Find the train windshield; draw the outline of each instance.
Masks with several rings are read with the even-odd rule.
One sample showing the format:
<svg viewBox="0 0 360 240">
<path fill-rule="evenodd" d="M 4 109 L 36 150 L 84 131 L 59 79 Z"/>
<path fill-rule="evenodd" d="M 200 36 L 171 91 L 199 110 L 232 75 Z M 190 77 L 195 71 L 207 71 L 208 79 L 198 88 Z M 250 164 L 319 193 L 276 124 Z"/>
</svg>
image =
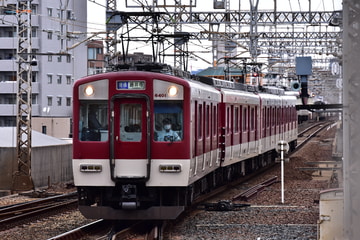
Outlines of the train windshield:
<svg viewBox="0 0 360 240">
<path fill-rule="evenodd" d="M 79 139 L 82 141 L 108 141 L 108 106 L 106 101 L 81 101 L 80 107 L 79 130 Z"/>
<path fill-rule="evenodd" d="M 178 141 L 182 140 L 183 136 L 183 107 L 181 101 L 154 101 L 154 130 L 155 128 L 154 137 L 154 141 L 162 141 L 169 142 Z"/>
</svg>

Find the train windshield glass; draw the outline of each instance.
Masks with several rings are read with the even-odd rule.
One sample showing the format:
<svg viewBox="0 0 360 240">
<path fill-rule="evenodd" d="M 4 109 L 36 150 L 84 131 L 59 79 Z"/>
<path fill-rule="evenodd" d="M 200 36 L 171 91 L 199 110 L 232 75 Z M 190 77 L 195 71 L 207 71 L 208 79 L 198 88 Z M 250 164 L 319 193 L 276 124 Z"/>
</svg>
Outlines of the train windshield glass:
<svg viewBox="0 0 360 240">
<path fill-rule="evenodd" d="M 164 141 L 169 142 L 178 141 L 182 140 L 183 136 L 183 107 L 181 101 L 155 101 L 154 106 L 154 130 L 155 128 L 154 137 L 154 141 Z"/>
<path fill-rule="evenodd" d="M 82 141 L 108 141 L 108 106 L 106 101 L 81 101 L 80 109 L 79 132 L 79 139 Z"/>
</svg>

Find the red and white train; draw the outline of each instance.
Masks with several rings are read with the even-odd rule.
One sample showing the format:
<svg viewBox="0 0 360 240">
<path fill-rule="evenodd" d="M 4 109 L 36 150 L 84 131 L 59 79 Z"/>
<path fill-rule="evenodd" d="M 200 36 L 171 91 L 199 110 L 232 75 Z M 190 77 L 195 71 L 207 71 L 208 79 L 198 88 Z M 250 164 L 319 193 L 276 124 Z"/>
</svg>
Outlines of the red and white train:
<svg viewBox="0 0 360 240">
<path fill-rule="evenodd" d="M 287 141 L 292 149 L 296 146 L 297 130 L 296 97 L 283 94 L 284 90 L 269 88 L 258 91 L 252 86 L 245 86 L 232 82 L 208 78 L 191 79 L 185 76 L 179 77 L 170 74 L 142 71 L 121 71 L 88 76 L 75 82 L 74 90 L 73 127 L 73 168 L 74 182 L 78 189 L 79 197 L 79 209 L 85 217 L 107 219 L 174 219 L 199 195 L 234 178 L 247 174 L 274 161 L 277 142 L 281 140 Z"/>
</svg>

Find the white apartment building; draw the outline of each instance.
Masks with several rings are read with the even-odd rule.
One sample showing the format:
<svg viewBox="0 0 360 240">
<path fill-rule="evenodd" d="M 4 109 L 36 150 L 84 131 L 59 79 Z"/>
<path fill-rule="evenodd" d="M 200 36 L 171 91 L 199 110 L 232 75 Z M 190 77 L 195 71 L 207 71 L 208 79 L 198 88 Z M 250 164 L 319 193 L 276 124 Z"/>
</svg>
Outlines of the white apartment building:
<svg viewBox="0 0 360 240">
<path fill-rule="evenodd" d="M 72 116 L 72 87 L 75 80 L 87 75 L 87 50 L 86 43 L 76 44 L 86 39 L 87 25 L 87 1 L 71 0 L 31 0 L 32 51 L 37 61 L 37 66 L 32 66 L 32 125 L 34 130 L 57 137 L 68 137 L 71 131 L 70 120 Z M 15 126 L 17 110 L 16 102 L 17 84 L 17 63 L 16 59 L 18 42 L 17 35 L 17 28 L 18 22 L 16 12 L 18 0 L 0 1 L 0 127 L 7 126 Z M 70 53 L 67 55 L 61 55 L 57 53 Z"/>
</svg>

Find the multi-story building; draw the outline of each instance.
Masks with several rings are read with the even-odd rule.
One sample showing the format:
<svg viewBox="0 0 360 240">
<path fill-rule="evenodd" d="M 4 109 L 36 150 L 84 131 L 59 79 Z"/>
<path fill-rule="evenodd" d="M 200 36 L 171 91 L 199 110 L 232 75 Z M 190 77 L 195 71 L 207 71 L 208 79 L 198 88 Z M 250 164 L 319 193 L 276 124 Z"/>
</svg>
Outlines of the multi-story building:
<svg viewBox="0 0 360 240">
<path fill-rule="evenodd" d="M 43 0 L 31 0 L 31 34 L 32 52 L 37 61 L 37 66 L 32 66 L 32 123 L 33 129 L 56 137 L 68 137 L 70 132 L 70 121 L 72 114 L 72 88 L 74 80 L 87 75 L 87 55 L 86 44 L 76 44 L 86 39 L 87 21 L 87 1 L 69 0 L 65 1 Z M 16 14 L 18 0 L 7 0 L 0 3 L 0 120 L 0 126 L 15 126 L 17 111 L 16 99 L 17 89 L 17 57 L 18 35 L 17 28 L 19 23 Z"/>
<path fill-rule="evenodd" d="M 101 73 L 105 71 L 105 56 L 103 51 L 104 49 L 104 45 L 103 41 L 96 40 L 92 40 L 87 43 L 88 56 L 87 54 L 88 62 L 87 68 L 88 70 L 88 75 L 96 74 Z"/>
</svg>

